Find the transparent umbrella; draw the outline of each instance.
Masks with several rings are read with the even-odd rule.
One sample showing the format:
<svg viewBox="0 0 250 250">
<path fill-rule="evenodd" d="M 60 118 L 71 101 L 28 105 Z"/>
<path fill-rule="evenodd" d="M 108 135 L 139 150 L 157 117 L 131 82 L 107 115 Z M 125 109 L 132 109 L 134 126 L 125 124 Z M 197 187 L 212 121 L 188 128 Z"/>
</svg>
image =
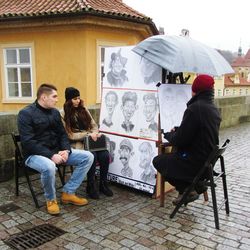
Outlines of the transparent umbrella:
<svg viewBox="0 0 250 250">
<path fill-rule="evenodd" d="M 177 36 L 157 35 L 148 38 L 144 40 L 132 49 L 136 53 L 167 70 L 171 71 L 172 73 L 185 72 L 190 72 L 201 74 L 206 74 L 214 76 L 220 76 L 229 73 L 234 73 L 234 71 L 228 62 L 214 49 L 208 46 L 190 38 L 191 37 Z"/>
</svg>

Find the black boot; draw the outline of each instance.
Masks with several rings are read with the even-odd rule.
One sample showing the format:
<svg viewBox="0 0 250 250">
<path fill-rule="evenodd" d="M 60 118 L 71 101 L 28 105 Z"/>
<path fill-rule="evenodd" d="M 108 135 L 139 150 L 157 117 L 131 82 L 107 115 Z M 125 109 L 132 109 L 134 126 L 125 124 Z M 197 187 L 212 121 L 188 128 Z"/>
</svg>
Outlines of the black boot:
<svg viewBox="0 0 250 250">
<path fill-rule="evenodd" d="M 186 198 L 186 201 L 185 199 L 183 204 L 186 206 L 187 204 L 196 200 L 199 198 L 199 194 L 195 191 L 191 191 Z M 181 200 L 183 196 L 183 194 L 179 194 L 177 198 L 176 199 L 172 201 L 173 205 L 175 205 L 176 206 Z"/>
<path fill-rule="evenodd" d="M 108 187 L 107 182 L 108 181 L 100 181 L 99 191 L 103 193 L 105 195 L 110 197 L 114 195 L 113 194 L 112 190 Z"/>
<path fill-rule="evenodd" d="M 195 185 L 195 191 L 199 194 L 201 194 L 207 191 L 208 187 L 204 184 L 205 183 L 201 181 L 199 182 Z"/>
<path fill-rule="evenodd" d="M 99 194 L 95 186 L 95 183 L 93 182 L 87 182 L 87 186 L 86 191 L 89 197 L 93 199 L 99 199 Z"/>
</svg>

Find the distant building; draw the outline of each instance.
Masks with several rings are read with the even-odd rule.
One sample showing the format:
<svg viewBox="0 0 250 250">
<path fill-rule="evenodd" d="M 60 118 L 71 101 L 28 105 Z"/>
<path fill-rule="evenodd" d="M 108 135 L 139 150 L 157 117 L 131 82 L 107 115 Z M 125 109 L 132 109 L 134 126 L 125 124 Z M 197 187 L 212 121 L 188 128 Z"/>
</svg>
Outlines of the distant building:
<svg viewBox="0 0 250 250">
<path fill-rule="evenodd" d="M 238 53 L 239 56 L 233 61 L 231 65 L 235 71 L 237 73 L 243 78 L 247 79 L 249 77 L 250 69 L 250 48 L 245 56 L 244 55 L 243 57 L 241 53 Z"/>
<path fill-rule="evenodd" d="M 223 95 L 225 96 L 244 95 L 249 95 L 250 93 L 250 48 L 248 51 L 246 55 L 244 57 L 242 54 L 242 50 L 240 45 L 238 52 L 238 57 L 233 61 L 231 65 L 234 70 L 235 70 L 235 74 L 225 75 L 224 80 L 224 91 Z"/>
</svg>

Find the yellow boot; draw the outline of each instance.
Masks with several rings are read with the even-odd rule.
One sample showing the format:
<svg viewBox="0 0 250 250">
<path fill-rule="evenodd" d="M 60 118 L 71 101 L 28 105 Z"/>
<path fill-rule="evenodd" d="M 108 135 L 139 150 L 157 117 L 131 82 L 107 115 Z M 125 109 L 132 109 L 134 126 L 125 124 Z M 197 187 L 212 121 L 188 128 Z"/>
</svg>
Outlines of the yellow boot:
<svg viewBox="0 0 250 250">
<path fill-rule="evenodd" d="M 75 205 L 81 206 L 86 205 L 88 204 L 88 200 L 87 199 L 78 197 L 74 194 L 70 194 L 63 192 L 61 198 L 62 203 L 66 204 L 70 204 L 68 203 Z"/>
<path fill-rule="evenodd" d="M 47 210 L 49 214 L 55 215 L 60 213 L 60 210 L 56 200 L 49 200 L 51 201 L 47 201 Z"/>
</svg>

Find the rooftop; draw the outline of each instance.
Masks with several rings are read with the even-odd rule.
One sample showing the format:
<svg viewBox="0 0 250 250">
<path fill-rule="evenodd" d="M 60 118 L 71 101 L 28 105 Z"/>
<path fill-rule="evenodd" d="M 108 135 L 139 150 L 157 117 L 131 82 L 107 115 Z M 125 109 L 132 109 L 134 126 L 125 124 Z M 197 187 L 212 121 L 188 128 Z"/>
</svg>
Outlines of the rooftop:
<svg viewBox="0 0 250 250">
<path fill-rule="evenodd" d="M 150 18 L 126 5 L 120 0 L 0 0 L 0 19 L 6 19 L 16 17 L 21 17 L 48 16 L 55 15 L 79 13 L 86 14 L 103 14 L 107 15 L 116 16 L 130 17 L 135 19 L 150 20 Z"/>
</svg>

